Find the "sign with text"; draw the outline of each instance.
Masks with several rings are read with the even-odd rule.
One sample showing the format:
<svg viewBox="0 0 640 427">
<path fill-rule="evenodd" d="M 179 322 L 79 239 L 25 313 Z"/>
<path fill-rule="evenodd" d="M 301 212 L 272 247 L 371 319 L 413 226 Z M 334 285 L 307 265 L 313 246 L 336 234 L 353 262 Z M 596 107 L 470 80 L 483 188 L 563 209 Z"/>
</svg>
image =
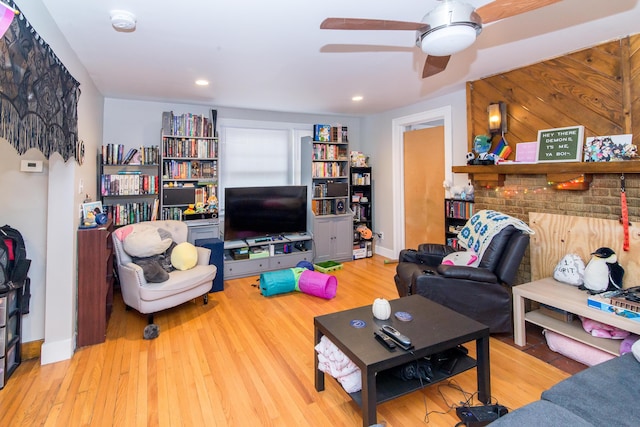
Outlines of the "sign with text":
<svg viewBox="0 0 640 427">
<path fill-rule="evenodd" d="M 572 127 L 558 128 L 538 131 L 538 162 L 574 162 L 581 161 L 582 157 L 583 144 L 584 126 L 574 126 Z"/>
</svg>

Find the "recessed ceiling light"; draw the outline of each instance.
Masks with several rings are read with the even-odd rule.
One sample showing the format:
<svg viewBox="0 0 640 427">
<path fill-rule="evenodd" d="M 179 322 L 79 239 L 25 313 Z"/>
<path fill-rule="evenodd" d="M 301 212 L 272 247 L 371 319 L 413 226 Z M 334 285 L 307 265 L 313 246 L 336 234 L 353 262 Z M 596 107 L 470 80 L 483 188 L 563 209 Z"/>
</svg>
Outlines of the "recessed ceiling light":
<svg viewBox="0 0 640 427">
<path fill-rule="evenodd" d="M 200 79 L 195 81 L 195 84 L 199 86 L 208 86 L 209 84 L 208 80 Z"/>
<path fill-rule="evenodd" d="M 361 101 L 363 100 L 363 96 L 357 95 L 352 97 L 352 101 L 356 102 Z"/>
</svg>

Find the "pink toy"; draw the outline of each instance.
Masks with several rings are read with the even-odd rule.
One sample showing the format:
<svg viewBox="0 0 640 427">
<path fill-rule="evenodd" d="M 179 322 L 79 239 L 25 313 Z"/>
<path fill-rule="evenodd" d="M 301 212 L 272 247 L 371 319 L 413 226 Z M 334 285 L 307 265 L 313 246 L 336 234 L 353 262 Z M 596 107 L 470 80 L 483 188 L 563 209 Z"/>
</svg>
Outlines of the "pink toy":
<svg viewBox="0 0 640 427">
<path fill-rule="evenodd" d="M 304 293 L 327 299 L 331 299 L 336 295 L 337 287 L 337 277 L 327 274 L 309 270 L 304 270 L 300 276 L 299 283 L 299 290 Z"/>
<path fill-rule="evenodd" d="M 631 352 L 633 344 L 640 339 L 640 336 L 633 334 L 631 334 L 623 340 L 620 345 L 620 355 L 622 355 Z"/>
<path fill-rule="evenodd" d="M 607 338 L 614 339 L 624 339 L 630 335 L 629 331 L 625 331 L 616 327 L 612 326 L 581 316 L 580 318 L 582 322 L 583 329 L 590 334 L 595 337 Z"/>
</svg>

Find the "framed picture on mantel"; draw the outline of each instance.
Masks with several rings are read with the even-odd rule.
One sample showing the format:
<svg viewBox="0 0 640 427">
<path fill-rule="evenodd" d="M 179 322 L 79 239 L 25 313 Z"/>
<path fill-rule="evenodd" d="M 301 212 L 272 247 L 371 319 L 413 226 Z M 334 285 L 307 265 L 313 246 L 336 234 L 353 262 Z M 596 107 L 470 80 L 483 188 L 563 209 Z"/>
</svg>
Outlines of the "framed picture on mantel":
<svg viewBox="0 0 640 427">
<path fill-rule="evenodd" d="M 574 126 L 568 127 L 544 130 L 538 131 L 538 154 L 537 158 L 538 162 L 578 162 L 582 161 L 584 136 L 584 126 Z"/>
</svg>

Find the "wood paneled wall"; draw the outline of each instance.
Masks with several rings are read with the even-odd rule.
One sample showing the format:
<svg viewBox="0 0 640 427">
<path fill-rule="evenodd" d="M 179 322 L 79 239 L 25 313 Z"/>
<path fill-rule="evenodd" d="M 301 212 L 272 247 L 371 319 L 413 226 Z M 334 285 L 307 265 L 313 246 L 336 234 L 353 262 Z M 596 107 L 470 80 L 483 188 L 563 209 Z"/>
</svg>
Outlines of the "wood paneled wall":
<svg viewBox="0 0 640 427">
<path fill-rule="evenodd" d="M 505 137 L 514 150 L 509 158 L 515 159 L 515 144 L 522 142 L 536 141 L 538 130 L 580 125 L 585 126 L 585 137 L 633 133 L 635 145 L 640 146 L 640 34 L 628 37 L 472 82 L 467 83 L 468 134 L 470 151 L 474 135 L 488 134 L 487 105 L 492 102 L 503 101 L 507 103 L 508 131 Z M 529 212 L 578 216 L 618 221 L 621 215 L 620 188 L 620 174 L 595 174 L 588 191 L 560 191 L 547 184 L 545 175 L 506 175 L 503 188 L 486 188 L 476 185 L 475 200 L 477 209 L 495 209 L 529 222 Z M 630 222 L 640 222 L 640 174 L 626 174 L 625 180 Z M 519 270 L 516 284 L 531 281 L 531 262 L 527 253 Z"/>
<path fill-rule="evenodd" d="M 525 67 L 467 83 L 469 146 L 471 150 L 473 137 L 480 134 L 488 134 L 487 106 L 493 102 L 503 101 L 507 103 L 508 127 L 507 140 L 512 147 L 521 142 L 536 141 L 538 130 L 580 125 L 585 125 L 585 136 L 609 135 L 634 133 L 634 144 L 640 145 L 640 35 L 634 35 L 619 40 L 613 41 Z M 515 148 L 510 158 L 515 158 Z"/>
</svg>

